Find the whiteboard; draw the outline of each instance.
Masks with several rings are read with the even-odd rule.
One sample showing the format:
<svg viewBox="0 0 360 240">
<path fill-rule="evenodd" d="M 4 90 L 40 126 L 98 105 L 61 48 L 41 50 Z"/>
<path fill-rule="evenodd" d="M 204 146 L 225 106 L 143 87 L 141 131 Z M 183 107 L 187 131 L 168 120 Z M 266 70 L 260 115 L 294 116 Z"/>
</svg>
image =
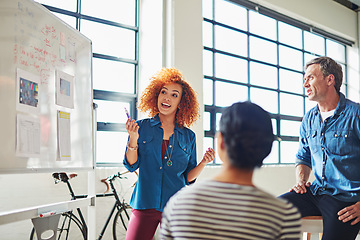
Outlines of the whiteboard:
<svg viewBox="0 0 360 240">
<path fill-rule="evenodd" d="M 90 40 L 58 18 L 41 5 L 31 0 L 0 0 L 0 7 L 0 112 L 0 173 L 46 172 L 63 170 L 94 169 L 94 125 L 92 77 L 92 45 Z"/>
</svg>

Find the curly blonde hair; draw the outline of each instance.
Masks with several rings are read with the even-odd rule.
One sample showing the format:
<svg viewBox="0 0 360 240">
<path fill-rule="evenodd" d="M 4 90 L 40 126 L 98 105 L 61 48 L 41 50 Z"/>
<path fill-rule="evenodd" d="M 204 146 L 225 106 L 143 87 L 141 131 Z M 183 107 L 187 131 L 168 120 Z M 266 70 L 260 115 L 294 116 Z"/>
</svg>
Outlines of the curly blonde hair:
<svg viewBox="0 0 360 240">
<path fill-rule="evenodd" d="M 176 113 L 175 120 L 177 124 L 181 127 L 189 127 L 199 119 L 200 115 L 200 110 L 198 101 L 196 95 L 196 93 L 189 84 L 185 81 L 184 77 L 178 69 L 174 68 L 163 68 L 150 78 L 150 84 L 146 88 L 141 95 L 139 104 L 138 109 L 143 112 L 149 112 L 149 116 L 153 117 L 160 112 L 157 105 L 158 97 L 162 88 L 165 84 L 174 83 L 181 85 L 182 89 L 182 94 L 181 99 L 179 104 L 179 108 Z"/>
</svg>

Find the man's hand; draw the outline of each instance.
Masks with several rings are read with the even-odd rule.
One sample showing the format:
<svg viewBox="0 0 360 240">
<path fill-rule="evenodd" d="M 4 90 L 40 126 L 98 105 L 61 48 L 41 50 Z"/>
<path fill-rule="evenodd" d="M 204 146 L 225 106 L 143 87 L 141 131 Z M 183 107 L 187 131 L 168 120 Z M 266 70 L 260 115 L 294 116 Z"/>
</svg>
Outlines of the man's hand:
<svg viewBox="0 0 360 240">
<path fill-rule="evenodd" d="M 292 191 L 296 191 L 294 192 L 299 193 L 301 194 L 306 193 L 307 189 L 306 191 L 306 187 L 310 187 L 311 183 L 309 182 L 301 181 L 299 182 L 290 189 L 290 193 Z"/>
<path fill-rule="evenodd" d="M 339 217 L 338 219 L 344 223 L 352 220 L 355 220 L 351 222 L 351 225 L 353 225 L 357 224 L 360 220 L 360 202 L 358 202 L 353 205 L 347 207 L 343 209 L 338 212 Z"/>
</svg>

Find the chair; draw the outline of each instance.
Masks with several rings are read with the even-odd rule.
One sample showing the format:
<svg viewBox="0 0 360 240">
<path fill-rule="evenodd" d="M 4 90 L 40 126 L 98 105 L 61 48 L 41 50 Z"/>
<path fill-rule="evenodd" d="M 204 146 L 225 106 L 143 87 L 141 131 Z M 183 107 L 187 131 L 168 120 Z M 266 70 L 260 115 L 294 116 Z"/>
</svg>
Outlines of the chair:
<svg viewBox="0 0 360 240">
<path fill-rule="evenodd" d="M 321 240 L 322 236 L 323 227 L 322 224 L 322 216 L 306 216 L 308 217 L 303 217 L 301 220 L 302 225 L 301 229 L 303 233 L 303 240 L 310 240 L 311 238 L 311 234 L 319 234 L 319 240 Z"/>
</svg>

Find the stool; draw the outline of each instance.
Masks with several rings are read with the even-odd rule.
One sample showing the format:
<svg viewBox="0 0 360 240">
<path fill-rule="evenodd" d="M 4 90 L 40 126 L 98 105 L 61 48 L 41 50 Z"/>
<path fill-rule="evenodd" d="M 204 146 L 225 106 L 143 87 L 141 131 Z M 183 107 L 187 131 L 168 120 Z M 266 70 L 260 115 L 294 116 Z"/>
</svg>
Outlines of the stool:
<svg viewBox="0 0 360 240">
<path fill-rule="evenodd" d="M 323 227 L 322 222 L 322 216 L 306 216 L 308 217 L 303 217 L 301 220 L 301 229 L 303 233 L 303 240 L 309 240 L 311 239 L 311 235 L 312 233 L 316 233 L 319 234 L 319 240 L 321 240 L 322 236 Z"/>
</svg>

